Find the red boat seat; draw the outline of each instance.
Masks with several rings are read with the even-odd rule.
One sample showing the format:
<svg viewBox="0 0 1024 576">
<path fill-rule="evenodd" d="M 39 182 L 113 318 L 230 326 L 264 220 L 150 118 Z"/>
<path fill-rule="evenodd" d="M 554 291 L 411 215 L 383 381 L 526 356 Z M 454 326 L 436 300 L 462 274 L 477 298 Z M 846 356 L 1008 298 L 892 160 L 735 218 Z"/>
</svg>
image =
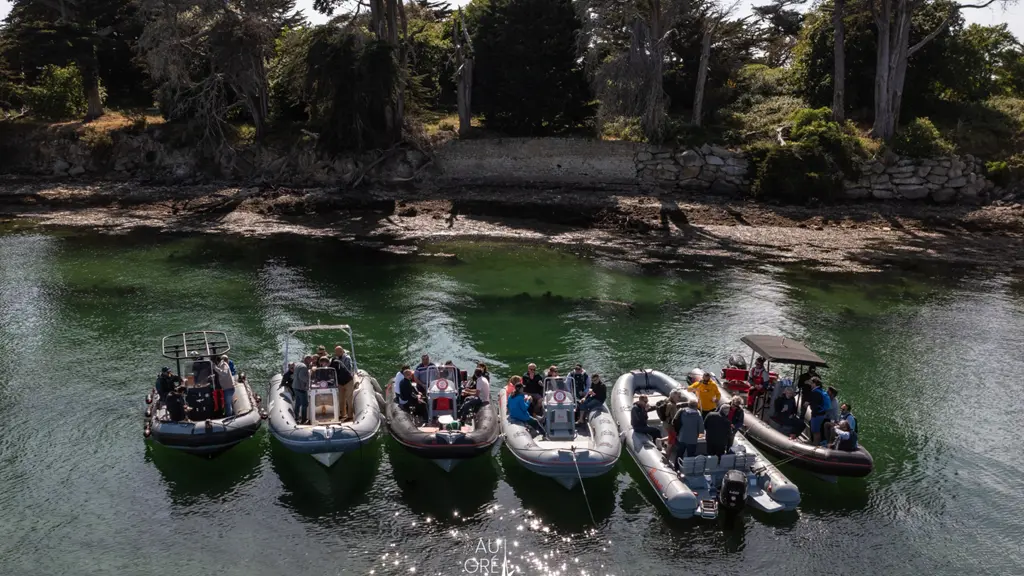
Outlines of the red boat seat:
<svg viewBox="0 0 1024 576">
<path fill-rule="evenodd" d="M 451 403 L 450 399 L 446 398 L 439 398 L 435 399 L 434 410 L 437 411 L 447 411 L 451 409 Z"/>
<path fill-rule="evenodd" d="M 727 381 L 738 381 L 745 382 L 748 377 L 748 371 L 744 369 L 734 368 L 725 368 L 723 371 L 723 379 Z"/>
</svg>

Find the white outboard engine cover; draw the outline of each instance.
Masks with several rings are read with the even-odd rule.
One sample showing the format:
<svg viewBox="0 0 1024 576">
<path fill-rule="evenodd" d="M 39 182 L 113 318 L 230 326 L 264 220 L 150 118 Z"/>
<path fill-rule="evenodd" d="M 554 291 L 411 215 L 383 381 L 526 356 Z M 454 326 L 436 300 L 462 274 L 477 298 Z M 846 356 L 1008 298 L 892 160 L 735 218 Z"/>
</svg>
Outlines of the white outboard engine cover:
<svg viewBox="0 0 1024 576">
<path fill-rule="evenodd" d="M 701 368 L 695 368 L 689 372 L 687 377 L 689 385 L 702 380 L 705 373 Z"/>
</svg>

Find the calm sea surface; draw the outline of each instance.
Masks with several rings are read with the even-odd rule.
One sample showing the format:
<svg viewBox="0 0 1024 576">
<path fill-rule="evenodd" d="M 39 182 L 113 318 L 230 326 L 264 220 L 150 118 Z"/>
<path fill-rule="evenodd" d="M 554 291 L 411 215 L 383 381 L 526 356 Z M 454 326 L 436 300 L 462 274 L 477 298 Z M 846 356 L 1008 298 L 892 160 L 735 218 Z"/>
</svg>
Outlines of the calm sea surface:
<svg viewBox="0 0 1024 576">
<path fill-rule="evenodd" d="M 1024 402 L 1024 282 L 1018 277 L 973 273 L 841 275 L 778 269 L 723 269 L 701 265 L 663 272 L 532 246 L 469 242 L 432 248 L 458 257 L 395 256 L 354 249 L 337 241 L 253 240 L 137 234 L 122 236 L 8 230 L 0 233 L 0 575 L 202 574 L 235 575 L 491 573 L 489 559 L 506 557 L 524 574 L 660 575 L 679 574 L 1024 574 L 1024 452 L 1020 433 Z M 790 515 L 748 514 L 735 526 L 670 519 L 626 452 L 614 472 L 572 492 L 521 468 L 507 450 L 460 465 L 450 474 L 408 455 L 386 436 L 328 469 L 281 448 L 265 430 L 215 460 L 202 460 L 153 445 L 142 438 L 143 398 L 163 362 L 158 349 L 161 336 L 193 328 L 228 331 L 235 360 L 262 392 L 280 362 L 283 332 L 290 324 L 351 322 L 359 364 L 383 381 L 422 352 L 466 366 L 483 359 L 500 382 L 532 361 L 540 365 L 581 363 L 610 382 L 632 368 L 653 367 L 681 377 L 694 366 L 717 370 L 746 333 L 777 333 L 804 340 L 832 364 L 825 377 L 852 404 L 877 468 L 870 478 L 829 484 L 783 465 L 803 493 L 800 511 Z"/>
</svg>

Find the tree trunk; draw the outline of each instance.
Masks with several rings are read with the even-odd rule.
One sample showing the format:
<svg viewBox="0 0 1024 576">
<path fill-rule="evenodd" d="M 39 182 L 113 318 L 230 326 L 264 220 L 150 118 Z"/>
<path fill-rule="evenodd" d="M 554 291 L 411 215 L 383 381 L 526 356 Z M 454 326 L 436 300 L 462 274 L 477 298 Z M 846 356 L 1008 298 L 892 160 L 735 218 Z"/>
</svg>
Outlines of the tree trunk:
<svg viewBox="0 0 1024 576">
<path fill-rule="evenodd" d="M 87 122 L 98 118 L 104 115 L 103 105 L 100 90 L 100 83 L 98 75 L 98 67 L 95 52 L 95 47 L 90 47 L 83 58 L 78 59 L 78 65 L 82 78 L 84 95 L 87 102 L 87 112 L 84 120 Z"/>
<path fill-rule="evenodd" d="M 845 118 L 845 25 L 844 21 L 845 11 L 845 0 L 835 0 L 833 11 L 834 41 L 833 101 L 832 106 L 832 117 L 834 121 L 842 123 Z"/>
<path fill-rule="evenodd" d="M 877 0 L 878 5 L 873 7 L 877 31 L 876 68 L 874 98 L 874 121 L 872 131 L 875 137 L 887 141 L 892 137 L 892 120 L 890 106 L 889 72 L 891 55 L 890 47 L 891 9 L 891 0 Z"/>
<path fill-rule="evenodd" d="M 695 93 L 692 117 L 692 124 L 698 127 L 702 126 L 703 102 L 710 56 L 713 28 L 709 27 L 704 33 L 702 41 L 702 46 Z"/>
<path fill-rule="evenodd" d="M 894 134 L 898 128 L 904 85 L 909 57 L 909 41 L 912 13 L 912 8 L 908 6 L 908 0 L 899 0 L 897 16 L 897 28 L 893 46 L 894 52 L 890 72 L 889 88 L 891 93 L 889 106 L 892 123 L 890 134 Z"/>
<path fill-rule="evenodd" d="M 458 13 L 458 17 L 453 28 L 453 42 L 456 49 L 457 99 L 459 119 L 459 137 L 466 137 L 471 129 L 472 110 L 471 105 L 473 65 L 472 48 L 471 39 L 466 28 L 461 9 Z"/>
</svg>

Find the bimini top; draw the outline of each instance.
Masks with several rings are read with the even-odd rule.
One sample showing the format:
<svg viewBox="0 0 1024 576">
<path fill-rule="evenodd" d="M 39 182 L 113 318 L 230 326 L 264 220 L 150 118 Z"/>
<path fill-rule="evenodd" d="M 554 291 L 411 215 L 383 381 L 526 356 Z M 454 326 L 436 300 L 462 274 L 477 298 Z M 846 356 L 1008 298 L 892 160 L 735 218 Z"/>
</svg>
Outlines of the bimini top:
<svg viewBox="0 0 1024 576">
<path fill-rule="evenodd" d="M 162 339 L 162 355 L 167 358 L 177 360 L 183 360 L 200 356 L 207 357 L 225 354 L 231 349 L 226 333 L 221 331 L 192 331 L 167 336 Z"/>
<path fill-rule="evenodd" d="M 819 356 L 807 348 L 802 342 L 780 336 L 766 335 L 747 335 L 740 340 L 768 361 L 778 362 L 808 366 L 827 367 L 827 363 Z"/>
</svg>

